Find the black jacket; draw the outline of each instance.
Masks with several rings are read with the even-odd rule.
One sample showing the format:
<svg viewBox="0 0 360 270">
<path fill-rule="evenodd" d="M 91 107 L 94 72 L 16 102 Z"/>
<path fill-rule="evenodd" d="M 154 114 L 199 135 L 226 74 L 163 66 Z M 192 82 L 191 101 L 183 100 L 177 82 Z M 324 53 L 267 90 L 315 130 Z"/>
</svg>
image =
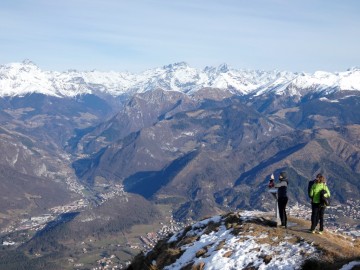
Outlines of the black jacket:
<svg viewBox="0 0 360 270">
<path fill-rule="evenodd" d="M 283 179 L 285 180 L 281 180 L 279 183 L 275 184 L 275 188 L 278 188 L 278 198 L 287 198 L 287 189 L 288 183 L 287 179 Z"/>
</svg>

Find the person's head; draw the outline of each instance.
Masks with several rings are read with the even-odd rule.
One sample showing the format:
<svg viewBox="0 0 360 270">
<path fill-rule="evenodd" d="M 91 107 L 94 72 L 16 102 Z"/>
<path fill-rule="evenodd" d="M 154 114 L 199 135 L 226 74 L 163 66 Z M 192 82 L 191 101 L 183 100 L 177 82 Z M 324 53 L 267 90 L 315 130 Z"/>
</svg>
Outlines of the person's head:
<svg viewBox="0 0 360 270">
<path fill-rule="evenodd" d="M 325 177 L 321 174 L 317 174 L 316 178 L 316 182 L 319 183 L 325 183 L 326 181 Z"/>
<path fill-rule="evenodd" d="M 287 175 L 285 171 L 281 171 L 283 172 L 280 172 L 279 179 L 280 181 L 287 180 Z"/>
</svg>

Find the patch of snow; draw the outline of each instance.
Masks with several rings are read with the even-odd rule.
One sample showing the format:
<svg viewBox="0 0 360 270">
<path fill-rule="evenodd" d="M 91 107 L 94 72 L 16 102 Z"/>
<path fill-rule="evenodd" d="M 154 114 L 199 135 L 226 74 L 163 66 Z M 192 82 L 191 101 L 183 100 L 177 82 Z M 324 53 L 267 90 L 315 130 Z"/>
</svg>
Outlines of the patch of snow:
<svg viewBox="0 0 360 270">
<path fill-rule="evenodd" d="M 340 99 L 345 99 L 350 98 L 356 96 L 354 95 L 348 95 L 343 97 Z"/>
<path fill-rule="evenodd" d="M 267 212 L 265 212 L 256 210 L 252 211 L 246 211 L 248 210 L 239 212 L 240 216 L 240 218 L 244 221 L 255 219 L 256 217 L 260 217 L 265 215 L 269 213 Z"/>
<path fill-rule="evenodd" d="M 2 245 L 5 246 L 11 246 L 17 244 L 15 242 L 11 241 L 3 241 Z"/>
<path fill-rule="evenodd" d="M 182 134 L 189 136 L 194 136 L 195 133 L 193 132 L 182 132 Z"/>
<path fill-rule="evenodd" d="M 340 270 L 349 270 L 353 269 L 354 266 L 356 266 L 360 265 L 360 261 L 353 261 L 343 266 Z"/>
<path fill-rule="evenodd" d="M 325 97 L 323 97 L 319 99 L 320 101 L 329 102 L 336 103 L 340 101 L 338 100 L 331 100 Z"/>
<path fill-rule="evenodd" d="M 221 216 L 216 216 L 206 219 L 203 220 L 196 223 L 191 226 L 191 230 L 187 233 L 188 236 L 193 235 L 200 234 L 201 230 L 202 229 L 212 222 L 215 223 L 219 223 L 221 220 Z M 168 243 L 174 242 L 178 240 L 179 237 L 183 234 L 183 230 L 173 235 L 168 241 Z"/>
</svg>

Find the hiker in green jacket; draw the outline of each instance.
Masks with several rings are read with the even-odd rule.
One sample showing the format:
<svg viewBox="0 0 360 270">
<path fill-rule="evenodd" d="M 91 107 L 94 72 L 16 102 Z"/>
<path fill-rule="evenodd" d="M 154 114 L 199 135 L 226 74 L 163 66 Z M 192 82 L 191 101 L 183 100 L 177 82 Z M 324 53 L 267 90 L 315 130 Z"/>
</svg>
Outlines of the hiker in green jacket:
<svg viewBox="0 0 360 270">
<path fill-rule="evenodd" d="M 312 214 L 311 227 L 310 231 L 315 234 L 315 229 L 320 220 L 320 223 L 319 234 L 323 234 L 322 233 L 324 229 L 324 223 L 323 219 L 326 206 L 321 203 L 320 198 L 320 194 L 322 190 L 326 191 L 325 197 L 330 198 L 330 192 L 326 184 L 326 180 L 324 176 L 320 175 L 317 177 L 315 182 L 312 186 L 309 194 L 312 199 L 313 206 L 312 209 Z"/>
</svg>

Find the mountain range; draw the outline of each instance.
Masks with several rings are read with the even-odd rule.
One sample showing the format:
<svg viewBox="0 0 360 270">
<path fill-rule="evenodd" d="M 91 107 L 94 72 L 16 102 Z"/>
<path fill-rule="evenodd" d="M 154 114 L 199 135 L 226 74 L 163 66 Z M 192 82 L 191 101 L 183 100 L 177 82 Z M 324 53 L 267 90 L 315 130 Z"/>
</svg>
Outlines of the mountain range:
<svg viewBox="0 0 360 270">
<path fill-rule="evenodd" d="M 66 223 L 58 222 L 60 229 L 48 230 L 45 235 L 29 233 L 26 244 L 18 248 L 27 254 L 45 254 L 50 257 L 53 252 L 73 253 L 64 247 L 68 244 L 78 251 L 82 249 L 64 235 L 75 235 L 79 242 L 124 233 L 134 225 L 165 220 L 164 209 L 169 209 L 173 218 L 179 221 L 197 220 L 203 217 L 237 209 L 255 209 L 268 210 L 273 208 L 272 197 L 266 192 L 269 175 L 287 171 L 290 180 L 289 191 L 289 203 L 308 204 L 307 184 L 319 171 L 325 175 L 335 203 L 346 205 L 360 198 L 360 68 L 335 73 L 319 71 L 313 74 L 273 71 L 236 70 L 224 65 L 197 70 L 184 63 L 178 63 L 146 71 L 139 74 L 94 71 L 84 72 L 72 70 L 63 72 L 43 71 L 29 60 L 0 66 L 0 149 L 3 154 L 0 158 L 0 237 L 14 237 L 16 229 L 24 227 L 22 222 L 33 217 L 49 213 L 50 209 L 63 209 L 81 200 L 86 201 Z M 124 220 L 130 211 L 135 215 L 127 224 Z M 46 247 L 42 247 L 44 237 L 51 240 Z"/>
<path fill-rule="evenodd" d="M 207 87 L 213 88 L 226 89 L 234 94 L 258 96 L 270 92 L 280 95 L 303 96 L 311 92 L 321 92 L 330 93 L 343 90 L 360 90 L 360 68 L 352 68 L 347 71 L 334 73 L 319 71 L 312 74 L 281 71 L 239 70 L 231 68 L 224 64 L 217 67 L 205 67 L 202 71 L 189 66 L 184 62 L 177 63 L 153 69 L 137 74 L 126 72 L 117 72 L 83 71 L 69 70 L 64 72 L 48 71 L 43 71 L 28 59 L 20 63 L 13 63 L 0 66 L 0 96 L 22 96 L 32 93 L 40 93 L 48 96 L 65 97 L 73 97 L 86 94 L 93 94 L 97 95 L 106 94 L 116 97 L 127 94 L 141 93 L 158 88 L 186 93 L 192 93 Z"/>
</svg>

